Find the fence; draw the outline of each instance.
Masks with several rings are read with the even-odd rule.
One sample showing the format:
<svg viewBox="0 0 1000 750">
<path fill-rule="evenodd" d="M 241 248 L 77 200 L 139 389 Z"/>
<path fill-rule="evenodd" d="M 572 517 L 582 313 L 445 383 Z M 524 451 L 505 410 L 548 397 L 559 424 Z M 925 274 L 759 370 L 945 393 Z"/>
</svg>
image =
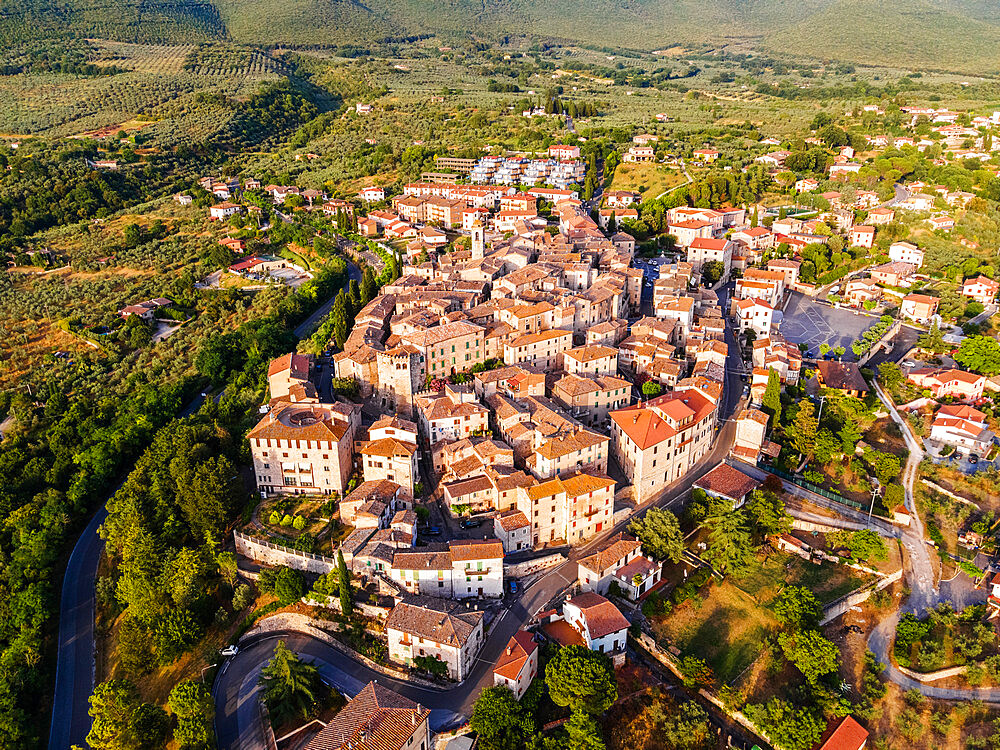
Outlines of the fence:
<svg viewBox="0 0 1000 750">
<path fill-rule="evenodd" d="M 757 467 L 762 470 L 768 472 L 826 498 L 857 510 L 866 510 L 861 503 L 844 497 L 838 494 L 825 489 L 793 474 L 758 461 Z"/>
<path fill-rule="evenodd" d="M 247 558 L 270 565 L 283 565 L 301 571 L 325 574 L 337 568 L 337 559 L 288 548 L 236 531 L 234 537 L 237 553 Z"/>
</svg>

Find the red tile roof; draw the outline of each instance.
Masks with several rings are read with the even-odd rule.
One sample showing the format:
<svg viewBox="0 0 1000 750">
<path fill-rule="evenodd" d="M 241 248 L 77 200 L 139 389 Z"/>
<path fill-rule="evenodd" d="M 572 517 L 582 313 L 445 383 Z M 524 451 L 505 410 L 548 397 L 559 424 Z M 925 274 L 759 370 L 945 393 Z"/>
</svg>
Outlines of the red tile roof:
<svg viewBox="0 0 1000 750">
<path fill-rule="evenodd" d="M 537 644 L 530 633 L 520 629 L 513 635 L 504 651 L 499 658 L 494 669 L 494 673 L 511 680 L 516 680 L 526 662 L 537 649 Z"/>
<path fill-rule="evenodd" d="M 722 463 L 694 483 L 694 487 L 698 487 L 710 493 L 718 494 L 736 501 L 744 497 L 750 492 L 760 486 L 760 482 L 726 463 Z"/>
<path fill-rule="evenodd" d="M 340 750 L 347 746 L 357 750 L 398 750 L 405 745 L 406 741 L 419 731 L 424 731 L 423 726 L 431 711 L 374 682 L 369 682 L 308 744 L 305 750 Z"/>
<path fill-rule="evenodd" d="M 865 747 L 869 734 L 852 716 L 847 716 L 829 726 L 814 750 L 861 750 Z"/>
</svg>

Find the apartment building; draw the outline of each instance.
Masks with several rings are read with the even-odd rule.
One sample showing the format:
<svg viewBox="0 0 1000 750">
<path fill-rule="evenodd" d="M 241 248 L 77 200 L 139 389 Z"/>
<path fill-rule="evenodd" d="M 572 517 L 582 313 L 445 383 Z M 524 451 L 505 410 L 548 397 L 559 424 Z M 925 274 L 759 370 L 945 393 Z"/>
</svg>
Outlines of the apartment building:
<svg viewBox="0 0 1000 750">
<path fill-rule="evenodd" d="M 483 613 L 475 610 L 466 610 L 461 604 L 431 597 L 422 597 L 414 600 L 401 602 L 393 608 L 385 624 L 388 641 L 389 657 L 391 661 L 413 667 L 418 657 L 435 658 L 446 663 L 450 679 L 461 681 L 467 677 L 484 642 Z"/>
<path fill-rule="evenodd" d="M 563 367 L 567 373 L 575 375 L 588 376 L 614 375 L 617 371 L 617 361 L 618 349 L 601 345 L 586 345 L 566 350 L 563 356 Z"/>
<path fill-rule="evenodd" d="M 614 481 L 605 475 L 594 472 L 583 472 L 561 478 L 557 477 L 525 489 L 518 497 L 517 507 L 531 523 L 531 542 L 533 546 L 562 539 L 569 544 L 578 544 L 611 527 L 613 522 L 614 490 Z"/>
<path fill-rule="evenodd" d="M 561 368 L 564 353 L 572 347 L 573 331 L 559 330 L 545 330 L 534 333 L 521 335 L 504 343 L 503 359 L 506 365 L 525 364 L 543 371 L 553 371 Z"/>
<path fill-rule="evenodd" d="M 632 383 L 619 377 L 605 375 L 592 377 L 569 374 L 560 378 L 552 387 L 552 397 L 569 411 L 573 417 L 590 426 L 604 425 L 611 411 L 627 405 L 631 399 Z"/>
<path fill-rule="evenodd" d="M 696 273 L 701 273 L 706 262 L 721 262 L 724 268 L 722 280 L 728 280 L 731 271 L 734 243 L 725 239 L 715 239 L 695 238 L 688 247 L 686 261 L 691 263 Z"/>
<path fill-rule="evenodd" d="M 275 493 L 295 494 L 343 492 L 351 475 L 355 437 L 360 425 L 360 410 L 356 405 L 344 403 L 330 404 L 276 402 L 248 434 L 258 491 L 264 496 Z"/>
<path fill-rule="evenodd" d="M 365 482 L 387 480 L 399 484 L 411 495 L 415 494 L 414 487 L 419 480 L 418 451 L 416 443 L 394 437 L 384 437 L 368 441 L 359 449 Z"/>
<path fill-rule="evenodd" d="M 304 750 L 425 750 L 431 750 L 432 733 L 429 727 L 430 710 L 373 681 L 371 681 L 353 698 L 305 745 Z"/>
<path fill-rule="evenodd" d="M 632 536 L 621 533 L 615 535 L 606 541 L 597 552 L 592 553 L 578 562 L 578 579 L 583 592 L 594 592 L 603 595 L 607 593 L 616 571 L 642 556 L 641 543 Z"/>
<path fill-rule="evenodd" d="M 310 382 L 310 375 L 312 368 L 312 356 L 291 352 L 270 362 L 268 372 L 269 393 L 271 400 L 293 402 L 312 400 L 318 401 L 314 385 Z"/>
<path fill-rule="evenodd" d="M 503 544 L 498 540 L 462 540 L 450 542 L 446 545 L 432 545 L 419 551 L 395 552 L 389 572 L 389 577 L 409 593 L 456 599 L 475 597 L 497 598 L 503 596 Z"/>
<path fill-rule="evenodd" d="M 700 387 L 670 392 L 647 402 L 612 412 L 611 450 L 628 479 L 632 482 L 637 501 L 642 503 L 654 496 L 657 490 L 671 483 L 691 469 L 698 460 L 708 452 L 717 418 L 717 400 Z"/>
<path fill-rule="evenodd" d="M 995 442 L 995 434 L 988 429 L 986 414 L 967 405 L 945 405 L 939 409 L 931 426 L 930 440 L 945 445 L 950 445 L 962 451 L 978 453 L 982 456 L 987 455 Z"/>
<path fill-rule="evenodd" d="M 489 427 L 489 410 L 477 402 L 474 392 L 469 387 L 448 383 L 440 393 L 425 393 L 415 399 L 418 422 L 421 432 L 431 446 L 441 440 L 461 440 L 483 432 Z"/>
<path fill-rule="evenodd" d="M 418 351 L 423 358 L 424 372 L 432 377 L 443 377 L 470 370 L 475 365 L 485 361 L 485 329 L 467 321 L 462 320 L 448 323 L 401 336 L 401 343 L 410 345 Z"/>
</svg>

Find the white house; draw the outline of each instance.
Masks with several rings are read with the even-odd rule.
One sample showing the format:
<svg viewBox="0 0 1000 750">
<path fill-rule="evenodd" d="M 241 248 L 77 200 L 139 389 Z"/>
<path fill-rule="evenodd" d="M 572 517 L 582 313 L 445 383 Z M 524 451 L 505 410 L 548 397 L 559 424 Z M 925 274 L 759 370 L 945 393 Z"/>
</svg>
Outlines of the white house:
<svg viewBox="0 0 1000 750">
<path fill-rule="evenodd" d="M 494 519 L 494 535 L 501 541 L 505 553 L 509 554 L 520 550 L 531 548 L 531 524 L 525 514 L 519 510 L 512 508 L 497 515 Z"/>
<path fill-rule="evenodd" d="M 516 699 L 521 699 L 538 672 L 538 645 L 530 632 L 519 630 L 512 637 L 497 662 L 493 670 L 495 686 L 506 686 L 513 692 Z"/>
<path fill-rule="evenodd" d="M 940 408 L 932 424 L 930 437 L 931 441 L 953 446 L 957 449 L 986 455 L 995 441 L 995 435 L 987 429 L 986 414 L 972 407 L 965 405 L 947 405 Z"/>
<path fill-rule="evenodd" d="M 447 664 L 448 675 L 452 680 L 461 681 L 467 677 L 484 642 L 483 613 L 446 600 L 429 597 L 422 597 L 416 600 L 400 602 L 391 611 L 385 625 L 388 642 L 389 657 L 391 661 L 411 666 L 418 665 L 417 658 L 435 658 Z"/>
<path fill-rule="evenodd" d="M 898 241 L 891 244 L 889 248 L 888 253 L 890 260 L 900 262 L 910 263 L 918 267 L 923 266 L 924 255 L 924 251 L 914 244 L 903 241 Z"/>
<path fill-rule="evenodd" d="M 361 201 L 372 203 L 385 201 L 385 192 L 383 188 L 374 186 L 369 186 L 364 188 L 359 192 L 358 196 Z"/>
<path fill-rule="evenodd" d="M 425 548 L 421 551 L 398 552 L 394 555 L 388 576 L 405 590 L 414 594 L 460 599 L 473 597 L 484 598 L 500 598 L 503 594 L 503 544 L 498 540 L 456 540 L 439 549 Z"/>
<path fill-rule="evenodd" d="M 210 218 L 214 220 L 224 220 L 235 214 L 242 213 L 242 206 L 229 202 L 224 202 L 210 207 Z"/>
<path fill-rule="evenodd" d="M 578 561 L 578 578 L 583 592 L 595 592 L 599 594 L 606 594 L 616 572 L 624 566 L 641 557 L 641 545 L 638 540 L 624 534 L 617 534 L 609 539 L 600 550 Z"/>
<path fill-rule="evenodd" d="M 623 614 L 605 597 L 593 592 L 585 592 L 570 598 L 563 604 L 563 616 L 566 622 L 579 632 L 588 649 L 609 655 L 623 651 L 625 647 L 627 630 L 630 624 Z"/>
</svg>

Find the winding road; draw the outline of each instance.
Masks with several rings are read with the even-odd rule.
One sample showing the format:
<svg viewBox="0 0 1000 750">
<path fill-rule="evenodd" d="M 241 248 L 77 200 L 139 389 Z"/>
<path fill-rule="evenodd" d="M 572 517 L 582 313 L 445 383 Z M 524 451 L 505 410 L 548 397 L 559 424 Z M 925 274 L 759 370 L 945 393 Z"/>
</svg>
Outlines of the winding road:
<svg viewBox="0 0 1000 750">
<path fill-rule="evenodd" d="M 924 541 L 924 526 L 915 506 L 913 490 L 924 451 L 884 390 L 876 382 L 875 387 L 878 397 L 902 432 L 910 454 L 903 472 L 903 482 L 906 506 L 911 516 L 910 526 L 904 529 L 901 539 L 907 551 L 905 578 L 911 590 L 904 607 L 900 607 L 882 620 L 869 635 L 868 647 L 885 667 L 888 678 L 906 690 L 915 689 L 927 697 L 948 700 L 980 700 L 992 703 L 1000 703 L 1000 688 L 943 688 L 925 684 L 902 673 L 891 661 L 890 650 L 898 620 L 904 611 L 920 614 L 942 601 L 951 601 L 959 608 L 986 598 L 982 591 L 977 592 L 949 585 L 946 592 L 936 582 L 928 544 Z"/>
<path fill-rule="evenodd" d="M 74 745 L 85 746 L 85 739 L 90 730 L 89 699 L 95 689 L 96 667 L 95 630 L 97 570 L 105 544 L 97 533 L 107 516 L 106 500 L 87 525 L 73 549 L 64 574 L 60 602 L 57 662 L 48 750 L 67 750 Z M 300 339 L 308 336 L 332 308 L 336 296 L 332 296 L 293 331 Z M 182 419 L 199 410 L 207 395 L 203 393 L 192 399 L 177 416 Z M 348 262 L 349 278 L 360 282 L 361 270 L 352 262 Z M 109 498 L 121 487 L 120 483 L 109 492 Z"/>
<path fill-rule="evenodd" d="M 431 724 L 434 730 L 457 724 L 471 715 L 472 707 L 482 688 L 492 685 L 492 667 L 512 635 L 555 598 L 573 584 L 577 577 L 577 561 L 591 552 L 609 537 L 624 531 L 631 520 L 644 515 L 650 507 L 670 507 L 680 502 L 697 480 L 727 456 L 735 436 L 735 422 L 725 421 L 711 450 L 694 469 L 665 489 L 651 502 L 586 545 L 571 551 L 566 562 L 546 572 L 505 607 L 492 629 L 468 679 L 448 689 L 434 690 L 394 679 L 374 671 L 323 642 L 300 633 L 270 634 L 261 639 L 254 639 L 221 669 L 214 686 L 217 743 L 221 750 L 260 750 L 264 748 L 258 708 L 259 701 L 257 680 L 261 670 L 271 656 L 278 636 L 283 637 L 290 648 L 313 660 L 328 683 L 347 695 L 355 695 L 368 681 L 376 680 L 405 696 L 432 709 Z M 735 400 L 725 399 L 720 416 L 729 416 L 737 404 Z"/>
</svg>

